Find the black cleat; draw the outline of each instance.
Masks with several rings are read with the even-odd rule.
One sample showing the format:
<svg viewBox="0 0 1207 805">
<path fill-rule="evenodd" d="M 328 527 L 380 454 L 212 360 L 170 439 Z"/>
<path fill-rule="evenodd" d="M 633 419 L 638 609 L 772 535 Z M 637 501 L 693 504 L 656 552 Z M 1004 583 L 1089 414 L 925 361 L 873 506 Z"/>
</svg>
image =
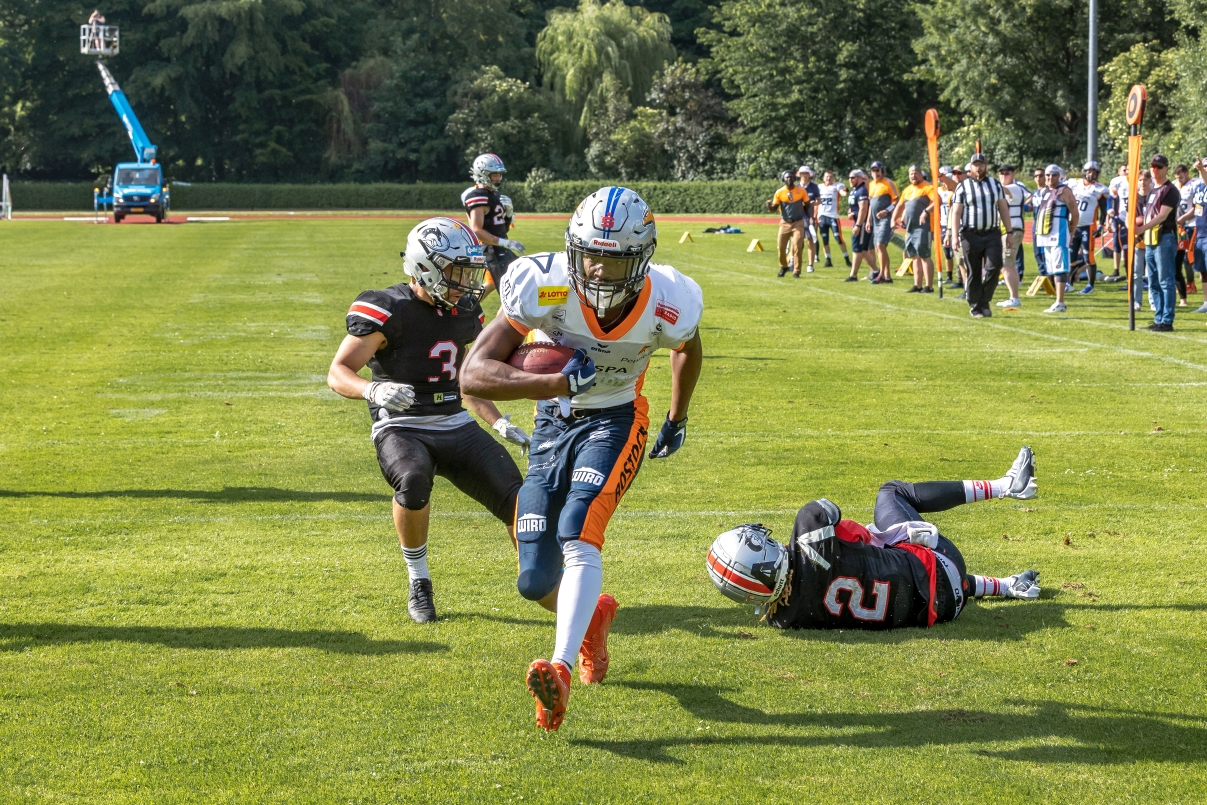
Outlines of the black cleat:
<svg viewBox="0 0 1207 805">
<path fill-rule="evenodd" d="M 844 261 L 845 262 L 847 267 L 851 267 L 851 262 L 849 257 L 848 255 L 844 253 L 843 257 Z"/>
<path fill-rule="evenodd" d="M 825 259 L 825 267 L 833 267 L 831 260 L 831 259 L 828 255 Z"/>
<path fill-rule="evenodd" d="M 422 578 L 411 581 L 408 604 L 408 614 L 416 623 L 428 623 L 436 621 L 436 613 L 434 605 L 432 585 L 431 580 L 427 578 Z"/>
<path fill-rule="evenodd" d="M 789 267 L 785 266 L 780 268 L 778 272 L 777 277 L 784 277 L 787 273 L 789 271 Z"/>
</svg>

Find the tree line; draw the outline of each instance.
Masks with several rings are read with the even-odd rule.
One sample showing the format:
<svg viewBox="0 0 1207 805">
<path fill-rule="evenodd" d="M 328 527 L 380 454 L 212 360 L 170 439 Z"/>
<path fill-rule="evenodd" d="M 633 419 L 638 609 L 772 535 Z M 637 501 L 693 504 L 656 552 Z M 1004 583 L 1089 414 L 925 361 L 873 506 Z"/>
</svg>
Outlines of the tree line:
<svg viewBox="0 0 1207 805">
<path fill-rule="evenodd" d="M 844 168 L 883 158 L 893 167 L 924 158 L 920 129 L 925 108 L 941 110 L 944 161 L 963 161 L 979 139 L 993 161 L 1078 164 L 1086 152 L 1087 0 L 771 0 L 653 0 L 633 6 L 621 1 L 475 0 L 105 0 L 101 12 L 121 30 L 121 54 L 106 60 L 154 140 L 170 179 L 202 182 L 452 181 L 464 178 L 473 155 L 490 150 L 505 157 L 512 180 L 592 177 L 624 180 L 765 178 L 804 162 Z M 78 30 L 93 6 L 62 0 L 0 0 L 0 170 L 24 179 L 90 180 L 131 157 L 124 132 L 107 99 L 92 60 L 78 53 Z M 1207 0 L 1121 0 L 1099 4 L 1101 158 L 1118 162 L 1127 146 L 1123 107 L 1131 83 L 1147 83 L 1151 94 L 1145 139 L 1180 160 L 1207 153 L 1207 49 L 1200 26 Z"/>
</svg>

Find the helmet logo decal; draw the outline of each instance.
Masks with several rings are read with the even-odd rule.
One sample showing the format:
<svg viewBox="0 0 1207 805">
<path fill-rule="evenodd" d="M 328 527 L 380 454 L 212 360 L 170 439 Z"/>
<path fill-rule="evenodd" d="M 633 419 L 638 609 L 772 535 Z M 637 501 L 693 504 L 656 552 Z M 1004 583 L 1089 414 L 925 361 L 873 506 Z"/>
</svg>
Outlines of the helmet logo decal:
<svg viewBox="0 0 1207 805">
<path fill-rule="evenodd" d="M 432 226 L 423 230 L 420 235 L 420 239 L 433 251 L 442 252 L 451 248 L 451 244 L 445 234 L 438 227 Z"/>
<path fill-rule="evenodd" d="M 591 245 L 597 247 L 609 248 L 616 249 L 620 248 L 619 242 L 612 240 L 608 240 L 597 238 L 593 238 L 591 241 Z M 605 216 L 605 219 L 610 219 L 612 216 Z"/>
<path fill-rule="evenodd" d="M 609 230 L 615 227 L 615 219 L 613 213 L 606 213 L 602 216 L 601 223 L 602 229 Z"/>
</svg>

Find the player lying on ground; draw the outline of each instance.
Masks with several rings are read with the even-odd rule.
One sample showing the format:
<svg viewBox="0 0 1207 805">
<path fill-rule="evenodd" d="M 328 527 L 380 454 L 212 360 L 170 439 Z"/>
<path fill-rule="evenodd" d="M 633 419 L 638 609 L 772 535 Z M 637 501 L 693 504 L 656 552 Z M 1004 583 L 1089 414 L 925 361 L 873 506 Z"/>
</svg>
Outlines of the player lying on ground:
<svg viewBox="0 0 1207 805">
<path fill-rule="evenodd" d="M 670 409 L 649 456 L 656 459 L 671 455 L 684 443 L 689 403 L 703 362 L 698 328 L 703 304 L 700 286 L 671 267 L 651 264 L 657 240 L 653 214 L 637 194 L 621 187 L 606 187 L 589 196 L 577 208 L 566 231 L 566 251 L 534 255 L 514 262 L 500 285 L 501 313 L 489 324 L 467 361 L 463 380 L 464 390 L 487 399 L 539 399 L 528 472 L 518 498 L 516 538 L 519 542 L 519 592 L 557 612 L 555 648 L 550 661 L 538 659 L 528 668 L 527 685 L 535 699 L 537 724 L 555 731 L 563 720 L 576 654 L 581 665 L 579 679 L 586 684 L 602 681 L 608 665 L 606 638 L 617 604 L 610 595 L 602 595 L 602 547 L 607 523 L 643 463 L 649 423 L 647 400 L 641 393 L 645 370 L 655 349 L 669 348 L 672 380 Z M 537 341 L 551 341 L 577 350 L 559 372 L 538 375 L 507 363 L 529 334 Z"/>
<path fill-rule="evenodd" d="M 394 490 L 393 516 L 410 577 L 408 612 L 416 622 L 432 622 L 436 618 L 427 559 L 430 495 L 435 474 L 442 475 L 501 520 L 511 533 L 516 496 L 522 480 L 511 455 L 467 414 L 462 403 L 493 427 L 504 438 L 526 448 L 529 437 L 500 413 L 492 402 L 461 395 L 457 376 L 468 347 L 481 334 L 483 315 L 479 303 L 484 287 L 485 262 L 480 241 L 466 226 L 447 218 L 433 218 L 420 223 L 409 234 L 403 260 L 410 282 L 360 293 L 346 316 L 347 334 L 329 369 L 328 385 L 343 397 L 367 399 L 373 438 L 381 471 Z M 367 364 L 373 372 L 369 382 L 356 373 Z"/>
<path fill-rule="evenodd" d="M 706 565 L 712 582 L 725 596 L 743 603 L 753 603 L 770 624 L 779 628 L 886 629 L 908 626 L 929 626 L 957 618 L 969 598 L 994 596 L 1029 599 L 1039 598 L 1038 572 L 1030 570 L 1004 578 L 968 574 L 960 550 L 922 515 L 985 499 L 1002 498 L 1030 499 L 1036 495 L 1033 452 L 1024 446 L 1006 476 L 993 481 L 886 482 L 880 489 L 874 508 L 874 523 L 866 527 L 841 517 L 840 508 L 827 499 L 812 501 L 800 509 L 787 547 L 769 538 L 770 531 L 759 524 L 744 525 L 720 535 L 710 548 Z"/>
</svg>

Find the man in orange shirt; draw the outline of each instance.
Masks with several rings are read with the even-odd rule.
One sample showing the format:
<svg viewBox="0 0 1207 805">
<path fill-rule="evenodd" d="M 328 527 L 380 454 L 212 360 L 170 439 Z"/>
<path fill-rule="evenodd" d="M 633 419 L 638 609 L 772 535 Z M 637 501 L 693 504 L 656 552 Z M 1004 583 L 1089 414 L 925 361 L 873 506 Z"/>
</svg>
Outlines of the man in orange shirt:
<svg viewBox="0 0 1207 805">
<path fill-rule="evenodd" d="M 888 247 L 893 234 L 892 215 L 898 197 L 898 191 L 893 181 L 887 178 L 884 163 L 875 160 L 870 167 L 872 177 L 868 185 L 870 212 L 867 229 L 873 236 L 873 242 L 875 246 L 878 272 L 871 280 L 875 283 L 892 283 Z"/>
<path fill-rule="evenodd" d="M 805 190 L 796 186 L 796 177 L 791 170 L 785 170 L 781 176 L 784 186 L 777 191 L 772 200 L 764 202 L 769 211 L 779 210 L 782 220 L 779 230 L 777 244 L 777 253 L 780 265 L 780 269 L 777 276 L 782 277 L 792 268 L 794 277 L 800 278 L 803 253 L 804 227 L 808 197 Z M 791 251 L 791 261 L 789 261 L 786 251 L 790 245 Z"/>
</svg>

